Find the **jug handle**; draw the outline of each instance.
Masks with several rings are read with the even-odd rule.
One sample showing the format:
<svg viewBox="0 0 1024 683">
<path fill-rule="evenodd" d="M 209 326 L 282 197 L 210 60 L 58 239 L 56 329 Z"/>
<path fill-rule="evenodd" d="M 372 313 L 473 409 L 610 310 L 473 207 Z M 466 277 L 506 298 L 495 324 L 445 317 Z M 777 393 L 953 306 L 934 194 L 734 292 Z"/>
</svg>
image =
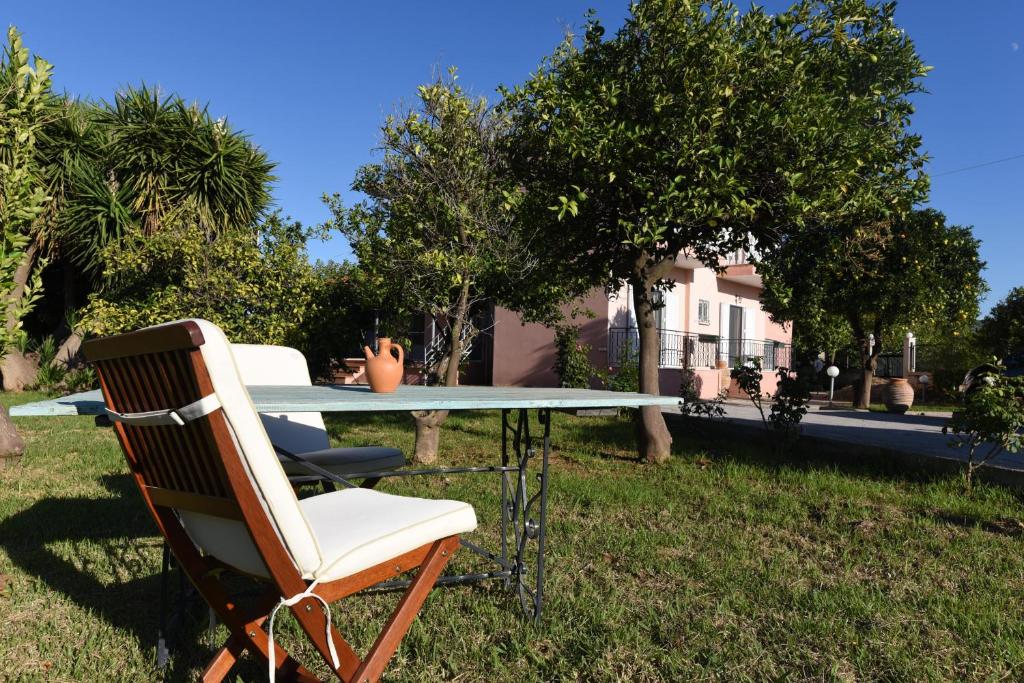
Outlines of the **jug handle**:
<svg viewBox="0 0 1024 683">
<path fill-rule="evenodd" d="M 397 362 L 400 366 L 404 364 L 404 347 L 400 344 L 395 344 L 391 347 L 394 349 L 397 349 L 398 353 Z"/>
</svg>

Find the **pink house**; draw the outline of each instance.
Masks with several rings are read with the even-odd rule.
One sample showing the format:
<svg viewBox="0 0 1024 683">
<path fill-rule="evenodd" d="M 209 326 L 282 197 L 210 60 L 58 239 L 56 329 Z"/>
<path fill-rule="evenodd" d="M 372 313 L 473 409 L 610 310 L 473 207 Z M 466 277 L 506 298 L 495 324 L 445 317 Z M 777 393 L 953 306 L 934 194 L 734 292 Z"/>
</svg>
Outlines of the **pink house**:
<svg viewBox="0 0 1024 683">
<path fill-rule="evenodd" d="M 682 369 L 691 371 L 702 398 L 710 398 L 729 386 L 728 368 L 755 356 L 761 358 L 765 377 L 761 388 L 768 393 L 775 390 L 774 368 L 791 365 L 791 330 L 772 322 L 760 306 L 761 278 L 741 250 L 727 259 L 725 273 L 717 274 L 697 260 L 679 257 L 671 276 L 676 285 L 664 294 L 665 305 L 658 312 L 661 335 L 661 394 L 678 395 Z M 553 330 L 536 324 L 523 325 L 517 313 L 499 308 L 494 311 L 494 323 L 489 338 L 482 339 L 475 366 L 467 380 L 499 386 L 557 386 L 559 381 L 553 370 L 555 354 Z M 610 297 L 596 288 L 580 303 L 595 314 L 595 318 L 578 320 L 581 342 L 591 346 L 591 361 L 599 367 L 616 367 L 625 352 L 636 348 L 637 332 L 631 294 L 627 286 Z"/>
</svg>

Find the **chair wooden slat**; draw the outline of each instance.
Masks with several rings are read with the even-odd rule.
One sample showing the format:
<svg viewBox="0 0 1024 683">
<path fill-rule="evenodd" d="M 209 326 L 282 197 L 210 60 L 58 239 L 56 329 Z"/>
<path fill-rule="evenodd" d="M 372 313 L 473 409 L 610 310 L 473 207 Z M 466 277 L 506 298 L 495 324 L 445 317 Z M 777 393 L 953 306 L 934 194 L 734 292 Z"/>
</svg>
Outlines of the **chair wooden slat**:
<svg viewBox="0 0 1024 683">
<path fill-rule="evenodd" d="M 147 486 L 147 491 L 154 505 L 158 506 L 190 511 L 240 521 L 244 519 L 241 509 L 235 501 L 223 497 L 209 496 L 155 487 Z"/>
</svg>

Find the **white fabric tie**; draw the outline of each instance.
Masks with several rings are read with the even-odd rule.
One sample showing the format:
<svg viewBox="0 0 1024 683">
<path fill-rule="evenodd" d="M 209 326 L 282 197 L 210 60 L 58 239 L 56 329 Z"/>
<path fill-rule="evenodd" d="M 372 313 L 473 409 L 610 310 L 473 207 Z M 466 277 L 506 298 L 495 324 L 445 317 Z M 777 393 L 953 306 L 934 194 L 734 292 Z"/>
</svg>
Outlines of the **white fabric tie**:
<svg viewBox="0 0 1024 683">
<path fill-rule="evenodd" d="M 216 394 L 209 394 L 192 403 L 180 408 L 173 410 L 168 409 L 133 413 L 119 413 L 106 408 L 106 414 L 112 421 L 124 423 L 133 426 L 154 426 L 173 425 L 180 426 L 211 413 L 222 406 Z"/>
<path fill-rule="evenodd" d="M 310 584 L 306 590 L 287 599 L 283 597 L 270 613 L 268 628 L 269 651 L 268 662 L 268 681 L 275 682 L 276 662 L 276 652 L 274 638 L 274 622 L 277 611 L 284 606 L 293 606 L 305 598 L 312 598 L 318 600 L 324 608 L 326 619 L 326 638 L 333 667 L 335 671 L 339 668 L 340 664 L 331 631 L 332 619 L 329 605 L 325 599 L 313 592 L 319 582 L 318 580 Z"/>
</svg>

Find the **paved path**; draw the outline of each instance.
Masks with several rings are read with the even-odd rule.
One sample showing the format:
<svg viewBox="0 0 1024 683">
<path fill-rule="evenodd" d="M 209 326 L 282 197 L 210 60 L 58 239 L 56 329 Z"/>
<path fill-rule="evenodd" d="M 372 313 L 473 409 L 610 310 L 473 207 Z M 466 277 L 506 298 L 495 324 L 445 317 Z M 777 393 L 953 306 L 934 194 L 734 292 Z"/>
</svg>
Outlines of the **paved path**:
<svg viewBox="0 0 1024 683">
<path fill-rule="evenodd" d="M 942 434 L 942 427 L 949 417 L 949 413 L 909 413 L 904 416 L 848 409 L 819 411 L 813 406 L 802 421 L 802 433 L 809 436 L 947 459 L 966 460 L 965 448 L 949 448 L 950 437 Z M 723 407 L 727 410 L 724 420 L 761 428 L 761 418 L 756 408 L 729 400 Z M 1002 468 L 1024 471 L 1024 454 L 1003 454 L 995 458 L 992 464 Z M 665 411 L 677 412 L 677 408 L 670 408 Z"/>
</svg>

